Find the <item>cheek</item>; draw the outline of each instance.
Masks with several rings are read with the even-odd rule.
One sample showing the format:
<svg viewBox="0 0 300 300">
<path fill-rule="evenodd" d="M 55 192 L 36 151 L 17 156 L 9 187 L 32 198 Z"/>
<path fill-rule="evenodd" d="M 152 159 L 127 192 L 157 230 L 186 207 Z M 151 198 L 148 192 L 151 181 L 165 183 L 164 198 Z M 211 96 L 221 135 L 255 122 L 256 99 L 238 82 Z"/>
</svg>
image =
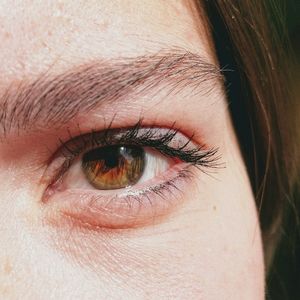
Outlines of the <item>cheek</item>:
<svg viewBox="0 0 300 300">
<path fill-rule="evenodd" d="M 154 294 L 161 298 L 184 299 L 264 299 L 264 270 L 259 226 L 252 194 L 246 176 L 237 169 L 228 167 L 222 174 L 222 178 L 205 180 L 192 188 L 190 192 L 186 194 L 186 204 L 174 213 L 163 223 L 148 227 L 131 230 L 104 230 L 92 232 L 86 229 L 80 230 L 72 226 L 72 222 L 56 225 L 50 233 L 48 242 L 50 247 L 62 255 L 61 266 L 68 266 L 79 268 L 80 272 L 87 272 L 89 281 L 113 290 L 117 289 L 129 296 L 134 290 L 139 299 Z"/>
<path fill-rule="evenodd" d="M 212 224 L 213 235 L 216 241 L 216 247 L 217 251 L 215 259 L 216 263 L 215 267 L 221 266 L 222 272 L 217 273 L 221 283 L 223 280 L 224 289 L 233 291 L 232 296 L 228 299 L 264 299 L 264 263 L 260 227 L 254 198 L 244 163 L 242 162 L 235 139 L 233 135 L 225 141 L 226 156 L 226 169 L 222 177 L 222 184 L 218 185 L 211 193 L 217 199 L 216 210 L 217 221 Z M 232 130 L 228 129 L 228 134 L 232 134 Z M 240 297 L 235 296 L 240 294 Z"/>
<path fill-rule="evenodd" d="M 204 197 L 209 200 L 206 211 L 199 213 L 197 217 L 195 215 L 193 224 L 195 241 L 195 261 L 198 265 L 198 275 L 201 279 L 204 287 L 205 299 L 264 299 L 264 268 L 260 229 L 253 197 L 248 182 L 247 178 L 240 173 L 238 177 L 232 171 L 228 167 L 222 177 L 222 184 L 215 183 L 207 187 L 208 194 Z M 202 198 L 198 201 L 204 201 Z"/>
<path fill-rule="evenodd" d="M 238 185 L 233 185 L 231 191 L 230 188 L 216 191 L 216 193 L 215 215 L 211 224 L 207 238 L 207 242 L 211 250 L 206 259 L 212 262 L 210 267 L 208 284 L 215 290 L 217 295 L 216 299 L 222 299 L 222 293 L 228 294 L 228 299 L 264 299 L 264 269 L 260 230 L 252 195 L 245 192 L 248 190 L 247 185 L 241 186 L 239 191 Z M 214 287 L 217 283 L 218 288 Z"/>
<path fill-rule="evenodd" d="M 79 284 L 82 288 L 75 293 L 79 295 L 84 291 L 96 297 L 114 295 L 116 290 L 132 299 L 141 299 L 154 294 L 161 298 L 182 299 L 264 299 L 264 272 L 260 233 L 254 202 L 245 172 L 235 161 L 229 158 L 227 167 L 216 178 L 204 179 L 191 187 L 190 192 L 185 195 L 185 204 L 181 207 L 165 221 L 157 225 L 131 230 L 92 232 L 88 230 L 79 230 L 73 227 L 72 223 L 49 227 L 40 216 L 39 208 L 35 204 L 32 190 L 26 181 L 16 190 L 11 179 L 15 176 L 9 176 L 10 181 L 1 187 L 1 244 L 1 262 L 10 254 L 14 271 L 8 280 L 10 285 L 15 282 L 11 290 L 30 290 L 33 296 L 38 289 L 41 297 L 46 297 L 38 286 L 51 287 L 60 286 L 61 298 L 67 297 Z M 49 275 L 41 277 L 42 270 L 49 270 Z"/>
</svg>

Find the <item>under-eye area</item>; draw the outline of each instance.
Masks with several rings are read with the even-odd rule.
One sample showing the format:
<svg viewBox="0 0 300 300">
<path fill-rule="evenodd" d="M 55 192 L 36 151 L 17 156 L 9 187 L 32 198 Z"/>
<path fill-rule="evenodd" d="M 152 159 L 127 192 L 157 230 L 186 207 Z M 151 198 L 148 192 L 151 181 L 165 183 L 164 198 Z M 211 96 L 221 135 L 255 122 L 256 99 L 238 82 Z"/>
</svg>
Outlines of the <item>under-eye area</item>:
<svg viewBox="0 0 300 300">
<path fill-rule="evenodd" d="M 203 144 L 199 145 L 195 143 L 192 136 L 186 136 L 173 124 L 170 128 L 150 127 L 143 127 L 140 121 L 130 128 L 107 128 L 101 131 L 95 131 L 75 137 L 65 142 L 61 141 L 61 146 L 50 161 L 43 180 L 49 183 L 42 200 L 45 205 L 53 205 L 59 211 L 61 216 L 73 221 L 82 226 L 102 228 L 127 228 L 146 225 L 161 219 L 181 203 L 188 186 L 195 180 L 194 176 L 195 172 L 202 172 L 205 177 L 221 166 L 220 157 L 217 149 Z"/>
</svg>

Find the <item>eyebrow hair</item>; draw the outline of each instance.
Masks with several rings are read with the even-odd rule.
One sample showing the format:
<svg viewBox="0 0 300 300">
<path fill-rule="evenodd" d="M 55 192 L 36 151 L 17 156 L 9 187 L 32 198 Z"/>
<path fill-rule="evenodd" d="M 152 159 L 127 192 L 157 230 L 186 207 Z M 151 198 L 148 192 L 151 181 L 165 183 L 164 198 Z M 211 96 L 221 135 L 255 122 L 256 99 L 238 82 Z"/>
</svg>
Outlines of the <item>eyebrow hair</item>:
<svg viewBox="0 0 300 300">
<path fill-rule="evenodd" d="M 153 90 L 158 86 L 168 87 L 170 91 L 179 90 L 187 86 L 204 89 L 203 83 L 207 82 L 214 83 L 205 86 L 212 89 L 216 79 L 222 79 L 221 70 L 213 64 L 208 62 L 199 55 L 181 50 L 169 50 L 150 55 L 145 55 L 132 58 L 122 58 L 92 62 L 74 67 L 59 75 L 50 75 L 46 72 L 33 81 L 25 80 L 14 82 L 0 95 L 0 134 L 7 135 L 12 129 L 23 130 L 29 129 L 38 124 L 44 128 L 49 127 L 54 124 L 65 124 L 78 115 L 90 112 L 105 102 L 111 103 L 122 99 L 132 93 L 138 94 Z"/>
</svg>

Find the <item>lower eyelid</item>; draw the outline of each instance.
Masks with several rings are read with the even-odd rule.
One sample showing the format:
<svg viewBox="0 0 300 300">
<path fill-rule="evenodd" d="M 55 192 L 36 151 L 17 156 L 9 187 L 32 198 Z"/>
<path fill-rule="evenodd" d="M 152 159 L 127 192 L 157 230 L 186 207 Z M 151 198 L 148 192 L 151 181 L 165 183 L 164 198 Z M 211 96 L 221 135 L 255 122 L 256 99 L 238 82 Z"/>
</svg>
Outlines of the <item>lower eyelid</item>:
<svg viewBox="0 0 300 300">
<path fill-rule="evenodd" d="M 60 212 L 60 216 L 65 219 L 71 221 L 73 226 L 84 227 L 92 229 L 122 229 L 138 227 L 159 222 L 161 218 L 167 215 L 183 202 L 183 196 L 187 184 L 187 180 L 192 176 L 190 166 L 177 172 L 177 176 L 168 181 L 147 189 L 141 190 L 129 190 L 121 194 L 106 196 L 93 192 L 88 192 L 85 190 L 68 190 L 54 194 L 47 205 L 52 205 L 55 210 Z M 55 219 L 58 215 L 59 214 L 55 214 Z"/>
</svg>

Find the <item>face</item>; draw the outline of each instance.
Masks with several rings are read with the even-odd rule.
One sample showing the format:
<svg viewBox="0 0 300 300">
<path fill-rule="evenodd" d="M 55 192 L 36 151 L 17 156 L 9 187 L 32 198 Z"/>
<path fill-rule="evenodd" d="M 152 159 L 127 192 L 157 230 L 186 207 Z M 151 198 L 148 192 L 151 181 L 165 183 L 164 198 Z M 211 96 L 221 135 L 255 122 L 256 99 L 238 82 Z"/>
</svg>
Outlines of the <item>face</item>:
<svg viewBox="0 0 300 300">
<path fill-rule="evenodd" d="M 197 16 L 193 4 L 186 1 L 110 1 L 1 1 L 0 50 L 0 245 L 0 299 L 264 299 L 263 261 L 259 226 L 254 200 L 231 122 L 219 68 L 204 17 Z"/>
</svg>

